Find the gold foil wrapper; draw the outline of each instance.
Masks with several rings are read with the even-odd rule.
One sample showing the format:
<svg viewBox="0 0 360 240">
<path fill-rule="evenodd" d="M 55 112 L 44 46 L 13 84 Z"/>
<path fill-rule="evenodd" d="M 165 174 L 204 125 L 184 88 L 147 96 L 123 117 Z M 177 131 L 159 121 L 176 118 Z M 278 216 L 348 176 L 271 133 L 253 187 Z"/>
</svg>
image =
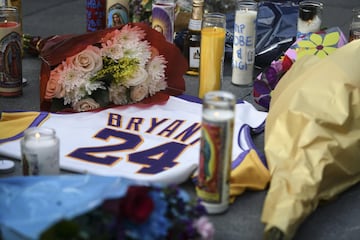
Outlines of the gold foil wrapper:
<svg viewBox="0 0 360 240">
<path fill-rule="evenodd" d="M 270 187 L 263 206 L 262 221 L 266 224 L 265 231 L 265 236 L 271 236 L 272 229 L 278 229 L 283 235 L 283 239 L 292 239 L 301 223 L 315 210 L 321 200 L 329 200 L 360 181 L 360 70 L 359 66 L 360 58 L 360 40 L 350 43 L 338 49 L 329 56 L 323 59 L 313 56 L 308 56 L 297 61 L 281 80 L 272 94 L 272 99 L 265 129 L 265 152 L 269 166 L 271 177 Z"/>
</svg>

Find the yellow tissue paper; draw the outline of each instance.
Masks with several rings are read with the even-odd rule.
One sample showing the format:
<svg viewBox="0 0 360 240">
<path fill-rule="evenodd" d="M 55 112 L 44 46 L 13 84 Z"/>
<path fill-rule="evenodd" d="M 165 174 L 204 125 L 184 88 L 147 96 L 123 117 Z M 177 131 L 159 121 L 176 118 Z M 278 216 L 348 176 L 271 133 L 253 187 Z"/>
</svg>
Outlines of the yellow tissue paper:
<svg viewBox="0 0 360 240">
<path fill-rule="evenodd" d="M 305 56 L 295 63 L 292 67 L 283 77 L 273 92 L 270 108 L 265 127 L 265 151 L 271 177 L 270 187 L 264 203 L 261 220 L 265 223 L 265 239 L 292 239 L 301 223 L 317 208 L 320 200 L 329 200 L 360 181 L 360 40 L 356 40 L 338 49 L 331 55 L 322 59 L 312 56 Z"/>
</svg>

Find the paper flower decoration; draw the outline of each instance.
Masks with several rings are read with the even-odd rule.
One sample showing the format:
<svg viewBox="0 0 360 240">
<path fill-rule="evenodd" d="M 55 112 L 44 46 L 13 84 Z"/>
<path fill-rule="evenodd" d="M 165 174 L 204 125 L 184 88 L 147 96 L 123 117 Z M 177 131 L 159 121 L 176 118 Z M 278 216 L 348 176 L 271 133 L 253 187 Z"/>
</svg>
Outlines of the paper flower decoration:
<svg viewBox="0 0 360 240">
<path fill-rule="evenodd" d="M 332 32 L 330 33 L 325 35 L 324 37 L 319 34 L 314 33 L 310 35 L 308 40 L 302 40 L 298 42 L 298 50 L 297 59 L 299 59 L 305 55 L 315 55 L 319 57 L 323 57 L 327 56 L 337 49 L 338 48 L 334 47 L 339 41 L 340 40 L 340 36 L 339 32 Z"/>
<path fill-rule="evenodd" d="M 58 111 L 67 108 L 77 112 L 91 110 L 112 105 L 122 105 L 136 103 L 166 90 L 171 94 L 178 94 L 183 92 L 185 88 L 182 76 L 186 70 L 186 62 L 180 52 L 174 45 L 167 43 L 165 39 L 147 25 L 139 23 L 123 25 L 119 28 L 106 29 L 102 31 L 76 36 L 64 36 L 49 40 L 45 45 L 40 55 L 43 61 L 41 79 L 41 106 L 42 110 Z M 172 66 L 177 61 L 176 69 Z"/>
<path fill-rule="evenodd" d="M 338 27 L 334 27 L 319 32 L 299 33 L 296 40 L 286 51 L 280 58 L 274 61 L 259 74 L 254 81 L 254 85 L 253 96 L 256 103 L 267 109 L 270 107 L 271 93 L 273 91 L 283 75 L 287 72 L 295 61 L 297 61 L 306 55 L 314 55 L 320 58 L 323 58 L 333 53 L 337 49 L 348 43 L 344 35 Z"/>
</svg>

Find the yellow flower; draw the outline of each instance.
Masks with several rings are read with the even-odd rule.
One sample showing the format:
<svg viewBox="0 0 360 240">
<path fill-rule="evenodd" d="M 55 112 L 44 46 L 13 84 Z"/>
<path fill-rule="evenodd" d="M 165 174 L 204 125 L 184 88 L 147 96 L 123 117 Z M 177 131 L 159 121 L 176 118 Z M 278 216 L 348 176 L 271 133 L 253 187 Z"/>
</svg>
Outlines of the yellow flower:
<svg viewBox="0 0 360 240">
<path fill-rule="evenodd" d="M 336 45 L 339 41 L 341 35 L 337 32 L 331 32 L 333 33 L 325 34 L 324 38 L 321 34 L 315 34 L 315 33 L 310 35 L 309 40 L 303 40 L 298 42 L 297 59 L 299 59 L 305 55 L 315 55 L 321 58 L 323 58 L 330 54 L 337 49 Z"/>
</svg>

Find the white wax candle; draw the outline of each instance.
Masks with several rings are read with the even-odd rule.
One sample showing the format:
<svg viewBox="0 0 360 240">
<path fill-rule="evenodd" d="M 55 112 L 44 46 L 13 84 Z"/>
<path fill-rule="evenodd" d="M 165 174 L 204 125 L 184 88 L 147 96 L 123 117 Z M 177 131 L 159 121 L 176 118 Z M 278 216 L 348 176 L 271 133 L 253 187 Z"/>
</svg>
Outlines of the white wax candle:
<svg viewBox="0 0 360 240">
<path fill-rule="evenodd" d="M 313 19 L 306 21 L 305 21 L 300 18 L 298 18 L 297 27 L 297 31 L 301 33 L 303 33 L 316 32 L 320 30 L 322 21 L 321 20 L 319 17 L 319 16 L 316 15 Z"/>
<path fill-rule="evenodd" d="M 253 10 L 237 10 L 235 15 L 234 36 L 233 49 L 232 70 L 232 83 L 238 85 L 251 85 L 253 78 L 253 72 L 255 57 L 256 26 L 257 11 Z"/>
<path fill-rule="evenodd" d="M 21 143 L 22 158 L 24 175 L 52 175 L 59 174 L 59 140 L 53 135 L 49 129 L 38 129 L 28 129 L 31 131 L 25 132 L 25 136 Z"/>
</svg>

